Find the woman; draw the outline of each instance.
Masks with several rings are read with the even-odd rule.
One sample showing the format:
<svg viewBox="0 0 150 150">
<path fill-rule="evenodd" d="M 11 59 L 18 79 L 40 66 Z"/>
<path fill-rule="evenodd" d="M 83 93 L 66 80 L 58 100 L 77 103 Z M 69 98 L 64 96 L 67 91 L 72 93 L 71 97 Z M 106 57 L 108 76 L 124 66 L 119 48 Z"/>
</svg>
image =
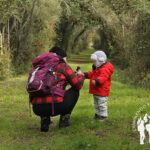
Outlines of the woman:
<svg viewBox="0 0 150 150">
<path fill-rule="evenodd" d="M 67 56 L 66 52 L 62 49 L 56 46 L 55 46 L 48 52 L 54 53 L 59 56 L 60 60 L 60 63 L 57 65 L 55 73 L 56 78 L 57 82 L 58 83 L 63 81 L 64 84 L 61 86 L 59 87 L 63 90 L 65 90 L 66 85 L 69 83 L 71 86 L 71 88 L 65 92 L 65 93 L 64 97 L 63 97 L 56 95 L 51 95 L 51 94 L 45 97 L 32 98 L 31 101 L 33 105 L 33 110 L 35 114 L 41 117 L 41 132 L 46 132 L 49 130 L 49 126 L 51 122 L 51 121 L 50 117 L 60 115 L 59 128 L 60 126 L 60 128 L 69 126 L 72 123 L 69 121 L 71 113 L 75 106 L 79 97 L 79 91 L 82 87 L 85 79 L 83 73 L 80 71 L 77 72 L 77 76 L 73 71 L 69 65 L 67 63 Z"/>
</svg>

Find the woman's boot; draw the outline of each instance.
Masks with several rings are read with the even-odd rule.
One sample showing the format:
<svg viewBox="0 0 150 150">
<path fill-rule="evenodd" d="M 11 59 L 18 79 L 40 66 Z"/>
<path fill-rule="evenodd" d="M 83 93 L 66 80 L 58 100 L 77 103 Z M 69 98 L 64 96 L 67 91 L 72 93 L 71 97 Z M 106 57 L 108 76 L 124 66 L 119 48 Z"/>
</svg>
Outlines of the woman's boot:
<svg viewBox="0 0 150 150">
<path fill-rule="evenodd" d="M 67 114 L 63 116 L 62 115 L 60 116 L 59 127 L 60 128 L 67 127 L 71 125 L 72 123 L 70 120 L 70 114 Z"/>
<path fill-rule="evenodd" d="M 50 123 L 51 123 L 50 117 L 41 117 L 41 132 L 48 132 Z"/>
</svg>

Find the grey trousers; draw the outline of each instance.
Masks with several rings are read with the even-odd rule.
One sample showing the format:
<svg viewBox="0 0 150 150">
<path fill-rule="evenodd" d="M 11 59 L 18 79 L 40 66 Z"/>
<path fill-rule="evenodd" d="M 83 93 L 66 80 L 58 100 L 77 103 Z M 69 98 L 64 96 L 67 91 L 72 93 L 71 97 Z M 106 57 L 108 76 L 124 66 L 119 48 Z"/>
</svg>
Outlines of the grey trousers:
<svg viewBox="0 0 150 150">
<path fill-rule="evenodd" d="M 108 97 L 107 96 L 105 97 L 103 96 L 93 95 L 95 108 L 96 112 L 96 114 L 100 116 L 107 117 L 108 116 L 107 107 L 107 101 Z"/>
</svg>

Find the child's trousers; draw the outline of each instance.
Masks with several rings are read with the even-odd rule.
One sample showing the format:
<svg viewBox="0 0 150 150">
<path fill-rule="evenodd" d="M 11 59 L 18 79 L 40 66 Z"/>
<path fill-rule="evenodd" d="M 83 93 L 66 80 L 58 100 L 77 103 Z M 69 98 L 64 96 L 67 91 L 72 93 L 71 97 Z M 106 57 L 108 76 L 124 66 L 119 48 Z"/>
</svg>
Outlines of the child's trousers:
<svg viewBox="0 0 150 150">
<path fill-rule="evenodd" d="M 96 112 L 96 114 L 103 117 L 107 117 L 108 116 L 107 107 L 107 101 L 108 97 L 107 96 L 105 97 L 103 96 L 93 95 L 95 108 Z"/>
</svg>

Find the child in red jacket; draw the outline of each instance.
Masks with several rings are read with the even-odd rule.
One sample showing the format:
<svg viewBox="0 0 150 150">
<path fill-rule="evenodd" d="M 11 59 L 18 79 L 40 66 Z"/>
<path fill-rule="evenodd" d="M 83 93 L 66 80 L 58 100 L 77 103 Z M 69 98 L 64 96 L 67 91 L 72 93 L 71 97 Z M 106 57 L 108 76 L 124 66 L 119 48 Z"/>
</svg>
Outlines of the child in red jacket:
<svg viewBox="0 0 150 150">
<path fill-rule="evenodd" d="M 95 109 L 96 111 L 94 119 L 97 120 L 103 121 L 108 120 L 107 105 L 107 100 L 109 95 L 111 83 L 111 76 L 113 73 L 114 69 L 113 65 L 109 62 L 107 62 L 107 58 L 106 54 L 102 51 L 97 51 L 91 55 L 91 58 L 94 62 L 95 69 L 92 70 L 94 71 L 90 71 L 86 73 L 84 73 L 86 78 L 90 79 L 90 86 L 89 93 L 93 94 Z"/>
</svg>

